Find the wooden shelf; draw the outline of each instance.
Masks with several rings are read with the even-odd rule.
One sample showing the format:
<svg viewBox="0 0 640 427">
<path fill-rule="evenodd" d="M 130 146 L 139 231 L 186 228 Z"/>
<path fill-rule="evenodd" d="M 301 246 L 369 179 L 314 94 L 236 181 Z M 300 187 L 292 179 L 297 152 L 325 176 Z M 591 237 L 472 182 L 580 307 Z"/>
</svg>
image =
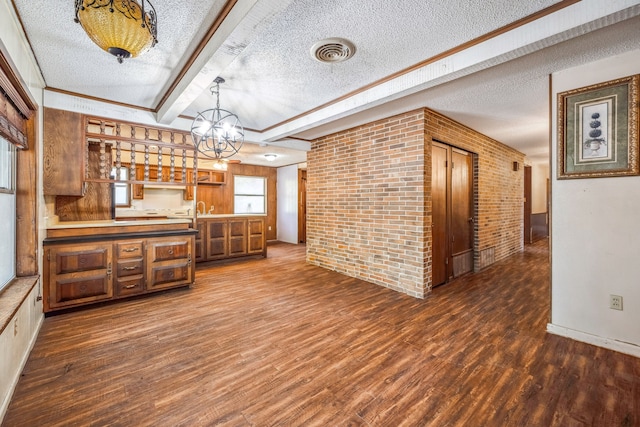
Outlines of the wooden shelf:
<svg viewBox="0 0 640 427">
<path fill-rule="evenodd" d="M 197 185 L 222 185 L 226 183 L 226 171 L 204 170 L 197 170 Z"/>
</svg>

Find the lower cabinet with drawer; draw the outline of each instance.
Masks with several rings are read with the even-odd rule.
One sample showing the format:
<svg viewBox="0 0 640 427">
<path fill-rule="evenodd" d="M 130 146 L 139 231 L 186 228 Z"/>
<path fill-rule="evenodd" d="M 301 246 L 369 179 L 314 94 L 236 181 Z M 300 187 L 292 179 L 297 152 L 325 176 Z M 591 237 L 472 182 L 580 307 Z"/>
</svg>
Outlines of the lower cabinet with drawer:
<svg viewBox="0 0 640 427">
<path fill-rule="evenodd" d="M 144 256 L 145 240 L 135 240 L 133 241 L 125 241 L 115 243 L 117 261 L 116 264 L 116 272 L 115 293 L 117 297 L 133 295 L 143 292 L 145 280 L 144 273 Z"/>
<path fill-rule="evenodd" d="M 148 243 L 147 250 L 147 289 L 151 290 L 171 287 L 193 283 L 193 269 L 192 254 L 193 242 L 182 239 L 166 238 L 161 238 Z"/>
<path fill-rule="evenodd" d="M 108 239 L 87 243 L 52 239 L 45 240 L 44 263 L 44 311 L 47 312 L 147 293 L 175 287 L 190 286 L 194 282 L 195 264 L 193 260 L 193 252 L 195 245 L 195 232 L 163 237 L 149 237 L 121 240 L 108 235 Z"/>
</svg>

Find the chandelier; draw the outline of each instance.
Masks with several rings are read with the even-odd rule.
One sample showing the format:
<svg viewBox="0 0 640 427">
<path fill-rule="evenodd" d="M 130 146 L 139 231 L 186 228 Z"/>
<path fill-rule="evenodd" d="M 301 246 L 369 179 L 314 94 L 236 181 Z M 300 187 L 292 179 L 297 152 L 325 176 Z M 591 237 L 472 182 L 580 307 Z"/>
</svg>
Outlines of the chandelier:
<svg viewBox="0 0 640 427">
<path fill-rule="evenodd" d="M 202 112 L 198 113 L 192 124 L 191 133 L 194 144 L 198 152 L 209 158 L 218 159 L 227 158 L 237 154 L 242 146 L 244 139 L 244 130 L 238 118 L 238 116 L 224 109 L 220 109 L 219 96 L 219 84 L 225 82 L 224 78 L 218 77 L 214 81 L 215 85 L 210 88 L 212 95 L 216 94 L 216 107 Z"/>
<path fill-rule="evenodd" d="M 153 47 L 157 42 L 157 21 L 155 9 L 148 1 L 143 0 L 139 2 L 135 0 L 75 0 L 76 15 L 74 21 L 81 25 L 91 40 L 101 48 L 115 56 L 120 64 L 125 59 L 138 56 Z"/>
</svg>

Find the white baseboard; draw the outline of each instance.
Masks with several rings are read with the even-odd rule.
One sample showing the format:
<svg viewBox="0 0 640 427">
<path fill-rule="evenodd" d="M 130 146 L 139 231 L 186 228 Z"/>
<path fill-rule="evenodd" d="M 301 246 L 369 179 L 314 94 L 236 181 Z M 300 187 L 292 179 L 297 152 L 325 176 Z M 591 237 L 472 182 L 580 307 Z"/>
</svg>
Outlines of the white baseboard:
<svg viewBox="0 0 640 427">
<path fill-rule="evenodd" d="M 610 338 L 606 338 L 548 323 L 547 326 L 547 332 L 572 339 L 582 342 L 601 347 L 640 358 L 640 346 L 616 340 Z"/>
</svg>

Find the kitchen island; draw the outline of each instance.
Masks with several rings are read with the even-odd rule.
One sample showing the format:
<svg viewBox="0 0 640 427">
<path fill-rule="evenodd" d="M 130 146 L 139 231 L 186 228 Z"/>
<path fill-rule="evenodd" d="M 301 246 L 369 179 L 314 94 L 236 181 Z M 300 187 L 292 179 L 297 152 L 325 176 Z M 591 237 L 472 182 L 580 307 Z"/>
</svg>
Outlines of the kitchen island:
<svg viewBox="0 0 640 427">
<path fill-rule="evenodd" d="M 192 219 L 151 219 L 142 221 L 134 220 L 69 221 L 51 224 L 47 227 L 47 237 L 43 240 L 44 256 L 43 286 L 44 292 L 44 311 L 48 312 L 154 292 L 166 289 L 192 285 L 195 277 L 194 251 L 196 230 L 191 227 Z"/>
<path fill-rule="evenodd" d="M 266 215 L 219 214 L 219 215 L 206 214 L 197 216 L 196 225 L 198 232 L 196 236 L 196 255 L 195 259 L 197 262 L 214 261 L 250 256 L 267 256 L 266 234 L 265 229 Z"/>
</svg>

